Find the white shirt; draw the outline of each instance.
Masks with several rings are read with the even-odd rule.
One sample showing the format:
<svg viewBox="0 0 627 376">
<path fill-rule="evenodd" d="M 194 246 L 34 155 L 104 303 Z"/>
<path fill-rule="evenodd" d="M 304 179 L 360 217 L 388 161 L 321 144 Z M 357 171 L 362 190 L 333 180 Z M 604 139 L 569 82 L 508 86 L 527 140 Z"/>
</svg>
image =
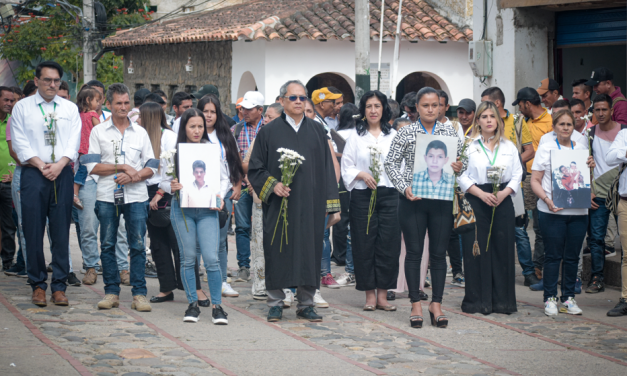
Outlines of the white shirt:
<svg viewBox="0 0 627 376">
<path fill-rule="evenodd" d="M 545 171 L 542 180 L 542 187 L 547 197 L 552 200 L 552 182 L 551 159 L 551 150 L 559 150 L 558 144 L 554 141 L 552 142 L 539 144 L 538 148 L 535 154 L 534 161 L 532 167 L 532 171 Z M 546 213 L 562 215 L 588 215 L 588 209 L 564 209 L 554 213 L 550 211 L 546 203 L 541 199 L 545 197 L 540 197 L 537 202 L 537 206 L 538 210 Z M 574 146 L 574 150 L 588 150 L 587 143 L 578 143 Z M 574 132 L 574 134 L 579 132 Z"/>
<path fill-rule="evenodd" d="M 355 128 L 350 128 L 352 129 L 345 129 L 337 131 L 340 136 L 346 141 L 353 135 L 357 133 L 356 132 Z"/>
<path fill-rule="evenodd" d="M 305 117 L 304 113 L 303 116 L 299 122 L 298 123 L 286 113 L 286 120 L 289 125 L 296 131 L 297 133 Z"/>
<path fill-rule="evenodd" d="M 226 150 L 224 144 L 220 143 L 218 138 L 217 133 L 214 128 L 212 133 L 208 134 L 209 142 L 213 144 L 219 144 L 221 152 L 220 175 L 220 180 L 221 184 L 220 191 L 221 197 L 224 198 L 227 193 L 231 190 L 233 186 L 230 180 L 230 172 L 228 167 L 228 163 L 226 157 Z"/>
<path fill-rule="evenodd" d="M 325 119 L 324 119 L 330 129 L 337 130 L 338 124 L 339 124 L 339 120 L 336 118 L 329 117 L 325 117 Z"/>
<path fill-rule="evenodd" d="M 115 165 L 114 145 L 112 141 L 119 143 L 118 164 L 126 164 L 138 171 L 146 167 L 150 167 L 154 176 L 159 166 L 159 161 L 154 158 L 154 154 L 149 137 L 145 129 L 129 119 L 130 125 L 122 134 L 113 123 L 111 119 L 93 128 L 90 137 L 89 153 L 80 159 L 87 168 L 89 175 L 97 163 Z M 147 182 L 141 181 L 136 183 L 129 183 L 124 186 L 124 197 L 125 203 L 143 202 L 148 200 Z M 113 193 L 117 186 L 114 180 L 114 175 L 102 176 L 98 179 L 96 200 L 113 203 L 114 199 Z"/>
<path fill-rule="evenodd" d="M 73 161 L 77 160 L 80 141 L 82 124 L 77 105 L 56 95 L 51 102 L 47 102 L 38 92 L 34 95 L 23 99 L 16 103 L 11 116 L 11 126 L 10 130 L 13 149 L 23 165 L 31 158 L 38 157 L 45 163 L 52 163 L 53 147 L 45 143 L 45 131 L 48 131 L 41 110 L 46 114 L 55 112 L 58 120 L 53 123 L 56 130 L 56 144 L 54 148 L 55 162 L 59 161 L 63 156 Z"/>
<path fill-rule="evenodd" d="M 197 182 L 195 181 L 191 184 L 192 188 L 183 190 L 182 195 L 181 202 L 182 202 L 181 206 L 187 208 L 206 208 L 215 207 L 214 195 L 211 192 L 206 181 L 203 186 L 199 188 Z"/>
<path fill-rule="evenodd" d="M 175 119 L 172 125 L 172 129 L 174 132 L 174 133 L 178 135 L 179 130 L 180 126 L 181 117 L 179 117 Z"/>
<path fill-rule="evenodd" d="M 571 140 L 578 144 L 584 144 L 587 149 L 588 142 L 588 138 L 584 135 L 579 132 L 575 131 L 574 130 L 571 136 Z M 557 139 L 557 136 L 554 130 L 543 135 L 540 140 L 539 145 L 548 142 L 555 144 L 555 140 Z"/>
<path fill-rule="evenodd" d="M 111 116 L 111 112 L 104 110 L 102 110 L 102 113 L 99 119 L 101 123 L 102 122 L 103 122 Z"/>
<path fill-rule="evenodd" d="M 374 137 L 369 131 L 361 137 L 356 131 L 347 141 L 342 155 L 341 164 L 341 175 L 348 191 L 355 189 L 359 189 L 364 190 L 368 188 L 364 181 L 356 179 L 357 175 L 362 171 L 370 174 L 371 156 L 369 145 L 377 145 L 383 150 L 380 159 L 381 165 L 380 180 L 377 186 L 395 188 L 385 172 L 384 165 L 385 159 L 389 151 L 392 141 L 396 135 L 396 131 L 392 128 L 389 134 L 385 136 L 382 131 L 378 138 Z"/>
<path fill-rule="evenodd" d="M 491 183 L 487 178 L 487 169 L 491 167 L 490 161 L 494 160 L 494 154 L 497 153 L 494 166 L 504 166 L 505 170 L 501 178 L 502 183 L 508 182 L 507 187 L 511 188 L 513 192 L 512 197 L 517 193 L 521 183 L 523 170 L 520 161 L 518 150 L 515 144 L 508 140 L 501 138 L 497 151 L 496 146 L 493 152 L 486 147 L 484 152 L 479 142 L 482 136 L 478 136 L 469 145 L 466 150 L 466 154 L 468 157 L 468 166 L 466 170 L 457 180 L 460 187 L 463 192 L 467 192 L 472 185 L 479 185 Z"/>
<path fill-rule="evenodd" d="M 615 165 L 620 164 L 622 169 L 622 164 L 627 163 L 627 129 L 622 129 L 617 135 L 610 147 L 605 158 L 605 162 L 610 165 Z M 619 195 L 623 197 L 627 197 L 627 168 L 621 175 L 619 179 Z"/>
<path fill-rule="evenodd" d="M 176 149 L 177 141 L 177 134 L 169 130 L 166 129 L 162 130 L 161 143 L 161 153 L 171 150 Z M 150 186 L 151 185 L 160 184 L 166 175 L 167 169 L 167 164 L 165 160 L 161 159 L 159 163 L 159 171 L 150 178 L 146 180 L 146 185 Z M 169 181 L 167 183 L 169 186 Z"/>
</svg>

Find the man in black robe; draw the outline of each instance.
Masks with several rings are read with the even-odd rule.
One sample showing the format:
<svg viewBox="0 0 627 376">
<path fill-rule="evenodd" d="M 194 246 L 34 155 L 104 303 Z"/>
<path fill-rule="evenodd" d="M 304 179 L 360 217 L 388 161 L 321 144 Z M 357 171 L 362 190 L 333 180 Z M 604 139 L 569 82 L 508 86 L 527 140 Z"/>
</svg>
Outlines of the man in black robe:
<svg viewBox="0 0 627 376">
<path fill-rule="evenodd" d="M 307 92 L 301 81 L 288 81 L 280 90 L 280 101 L 284 108 L 284 113 L 261 129 L 256 139 L 250 159 L 248 175 L 249 181 L 263 203 L 263 239 L 266 267 L 265 274 L 269 311 L 268 322 L 281 320 L 284 297 L 283 288 L 297 287 L 298 308 L 296 316 L 313 321 L 323 321 L 314 309 L 313 297 L 320 284 L 321 262 L 326 215 L 340 211 L 339 194 L 332 159 L 325 132 L 319 124 L 303 115 Z M 278 148 L 292 149 L 306 159 L 298 169 L 289 188 L 281 184 L 280 154 Z M 279 227 L 273 242 L 273 237 L 283 197 L 288 197 L 287 240 L 282 239 Z"/>
</svg>

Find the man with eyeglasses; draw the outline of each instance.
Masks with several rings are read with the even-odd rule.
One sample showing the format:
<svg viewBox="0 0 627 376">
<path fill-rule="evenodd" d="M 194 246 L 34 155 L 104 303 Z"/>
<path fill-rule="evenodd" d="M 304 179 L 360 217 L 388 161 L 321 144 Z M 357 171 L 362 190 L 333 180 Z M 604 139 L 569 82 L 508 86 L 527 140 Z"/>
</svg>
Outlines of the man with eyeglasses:
<svg viewBox="0 0 627 376">
<path fill-rule="evenodd" d="M 46 306 L 47 273 L 43 251 L 43 241 L 46 219 L 49 219 L 53 271 L 51 285 L 52 295 L 51 302 L 57 305 L 68 306 L 68 300 L 65 293 L 70 264 L 68 255 L 69 237 L 73 197 L 73 174 L 69 163 L 76 160 L 80 144 L 81 122 L 77 106 L 71 102 L 57 96 L 63 74 L 62 66 L 52 61 L 44 61 L 37 66 L 34 81 L 38 89 L 36 94 L 17 103 L 13 109 L 11 131 L 12 146 L 22 166 L 20 190 L 23 228 L 26 241 L 27 271 L 33 291 L 32 303 L 39 306 Z"/>
<path fill-rule="evenodd" d="M 417 109 L 415 104 L 416 92 L 409 92 L 404 95 L 400 105 L 402 110 L 405 114 L 401 117 L 410 119 L 413 124 L 418 120 L 418 114 Z"/>
</svg>

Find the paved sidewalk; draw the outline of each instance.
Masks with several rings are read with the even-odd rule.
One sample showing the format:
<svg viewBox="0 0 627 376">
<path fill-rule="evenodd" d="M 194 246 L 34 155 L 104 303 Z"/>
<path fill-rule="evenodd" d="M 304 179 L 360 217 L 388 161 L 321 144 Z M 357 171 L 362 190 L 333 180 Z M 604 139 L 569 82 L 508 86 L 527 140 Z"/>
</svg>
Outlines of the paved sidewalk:
<svg viewBox="0 0 627 376">
<path fill-rule="evenodd" d="M 0 375 L 177 375 L 319 375 L 323 374 L 368 375 L 462 374 L 473 375 L 516 375 L 601 374 L 605 376 L 627 374 L 627 318 L 610 318 L 604 315 L 619 299 L 619 290 L 607 289 L 605 293 L 577 295 L 577 300 L 584 312 L 583 316 L 560 315 L 551 319 L 543 314 L 542 292 L 533 292 L 522 285 L 522 275 L 517 278 L 518 313 L 510 315 L 470 315 L 460 312 L 464 289 L 447 285 L 444 298 L 444 309 L 450 321 L 448 329 L 437 329 L 429 325 L 419 329 L 409 328 L 410 303 L 405 294 L 398 294 L 397 312 L 362 312 L 365 295 L 350 287 L 334 290 L 322 288 L 322 296 L 331 304 L 330 308 L 317 310 L 325 318 L 321 324 L 296 319 L 295 308 L 284 310 L 284 319 L 275 325 L 265 321 L 268 309 L 264 302 L 253 300 L 249 283 L 234 283 L 233 287 L 241 293 L 239 298 L 223 298 L 223 306 L 228 314 L 229 326 L 211 325 L 211 310 L 204 307 L 198 324 L 183 323 L 182 319 L 187 303 L 183 291 L 175 291 L 175 301 L 153 305 L 152 313 L 130 311 L 131 299 L 130 287 L 122 287 L 121 308 L 99 312 L 95 306 L 103 294 L 102 277 L 95 286 L 67 287 L 70 307 L 36 307 L 30 303 L 30 288 L 25 279 L 1 275 L 0 280 Z M 77 244 L 72 244 L 74 267 L 80 271 L 80 254 Z M 158 293 L 157 279 L 148 279 L 149 297 Z M 229 252 L 230 266 L 236 266 L 235 251 Z M 229 237 L 229 249 L 235 250 L 233 237 Z M 335 273 L 343 273 L 343 268 L 333 267 Z M 426 302 L 422 311 L 428 316 Z"/>
</svg>

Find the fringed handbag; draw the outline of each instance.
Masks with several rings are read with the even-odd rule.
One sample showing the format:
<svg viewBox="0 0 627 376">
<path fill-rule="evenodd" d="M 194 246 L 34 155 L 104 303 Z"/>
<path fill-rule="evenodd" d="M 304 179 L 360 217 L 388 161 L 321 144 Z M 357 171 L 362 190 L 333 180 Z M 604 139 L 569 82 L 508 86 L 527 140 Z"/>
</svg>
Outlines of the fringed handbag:
<svg viewBox="0 0 627 376">
<path fill-rule="evenodd" d="M 454 224 L 454 230 L 457 234 L 461 234 L 466 233 L 472 231 L 475 227 L 476 218 L 473 210 L 470 204 L 466 199 L 460 188 L 456 186 L 454 196 L 454 215 L 455 219 Z"/>
</svg>

